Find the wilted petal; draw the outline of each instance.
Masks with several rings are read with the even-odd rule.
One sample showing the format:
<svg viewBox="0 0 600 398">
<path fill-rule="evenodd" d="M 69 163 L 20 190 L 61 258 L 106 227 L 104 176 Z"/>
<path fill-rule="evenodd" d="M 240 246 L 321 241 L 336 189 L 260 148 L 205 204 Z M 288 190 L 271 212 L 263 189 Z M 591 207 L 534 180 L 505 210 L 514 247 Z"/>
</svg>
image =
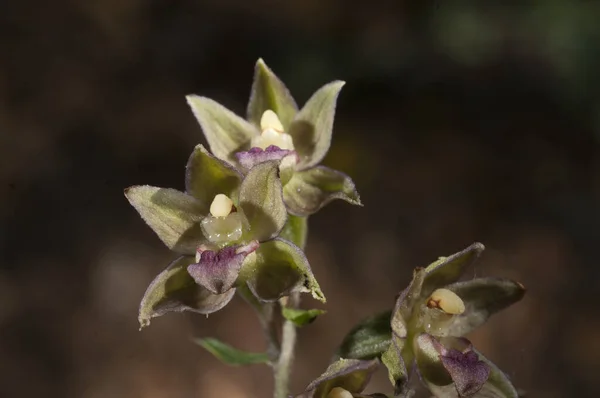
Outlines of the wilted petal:
<svg viewBox="0 0 600 398">
<path fill-rule="evenodd" d="M 261 58 L 256 62 L 254 77 L 247 113 L 248 120 L 256 126 L 260 126 L 260 121 L 262 116 L 265 111 L 270 110 L 274 111 L 277 115 L 283 126 L 287 130 L 298 110 L 296 103 L 285 85 L 273 72 L 265 63 Z"/>
<path fill-rule="evenodd" d="M 486 322 L 489 317 L 495 313 L 515 303 L 522 299 L 525 293 L 525 289 L 522 284 L 506 279 L 487 277 L 489 278 L 480 278 L 463 282 L 459 282 L 446 287 L 457 294 L 463 301 L 465 305 L 465 312 L 459 315 L 455 315 L 452 319 L 451 323 L 446 327 L 446 333 L 453 336 L 461 336 L 465 335 L 474 329 Z"/>
<path fill-rule="evenodd" d="M 246 171 L 250 170 L 254 166 L 261 163 L 272 160 L 278 161 L 289 155 L 295 155 L 295 151 L 281 149 L 277 146 L 271 145 L 264 150 L 258 147 L 254 147 L 247 151 L 237 152 L 235 155 L 241 167 Z"/>
<path fill-rule="evenodd" d="M 238 196 L 238 192 L 243 176 L 234 168 L 229 163 L 217 158 L 211 154 L 201 145 L 197 145 L 189 159 L 186 168 L 186 191 L 191 195 L 197 198 L 208 208 L 217 194 L 223 194 L 235 200 Z"/>
<path fill-rule="evenodd" d="M 304 393 L 297 398 L 326 398 L 330 391 L 337 387 L 342 388 L 353 394 L 359 393 L 363 391 L 370 379 L 372 375 L 377 369 L 379 365 L 379 360 L 374 360 L 340 359 L 329 366 L 323 374 L 309 384 Z"/>
<path fill-rule="evenodd" d="M 205 288 L 197 284 L 189 274 L 187 270 L 188 265 L 194 262 L 194 257 L 188 256 L 183 256 L 173 262 L 151 282 L 144 295 L 139 308 L 139 320 L 141 327 L 149 326 L 151 318 L 161 316 L 169 312 L 190 311 L 205 314 L 209 314 L 219 310 L 229 302 L 235 293 L 234 288 L 223 294 L 217 295 L 210 292 Z"/>
<path fill-rule="evenodd" d="M 221 294 L 231 289 L 237 279 L 244 260 L 247 255 L 255 251 L 259 245 L 258 241 L 253 241 L 246 245 L 228 246 L 218 251 L 208 250 L 203 250 L 200 254 L 200 262 L 189 265 L 187 269 L 189 273 L 198 284 L 203 286 L 211 292 L 215 294 Z"/>
<path fill-rule="evenodd" d="M 323 294 L 310 268 L 308 261 L 301 249 L 290 242 L 278 238 L 262 243 L 256 251 L 248 256 L 241 271 L 240 277 L 247 281 L 249 287 L 258 298 L 264 301 L 273 301 L 292 292 L 310 292 L 315 299 L 325 302 Z"/>
<path fill-rule="evenodd" d="M 302 171 L 296 171 L 289 182 L 284 186 L 284 200 L 291 214 L 302 216 L 307 216 L 314 213 L 331 201 L 335 199 L 342 199 L 349 203 L 356 205 L 362 205 L 354 183 L 350 177 L 338 171 L 322 166 L 316 167 Z"/>
<path fill-rule="evenodd" d="M 188 95 L 186 99 L 202 129 L 212 152 L 217 157 L 231 162 L 235 160 L 233 153 L 247 149 L 252 137 L 259 135 L 258 129 L 253 125 L 235 114 L 217 102 L 208 98 L 195 95 Z"/>
<path fill-rule="evenodd" d="M 131 204 L 138 212 L 142 218 L 154 231 L 170 250 L 183 254 L 194 254 L 197 246 L 206 242 L 200 226 L 200 222 L 207 211 L 206 207 L 196 199 L 191 196 L 173 189 L 146 186 L 133 186 L 125 190 L 125 195 Z"/>
<path fill-rule="evenodd" d="M 335 81 L 324 86 L 315 92 L 296 116 L 289 129 L 289 134 L 293 137 L 294 145 L 300 157 L 299 170 L 307 169 L 316 165 L 324 158 L 330 147 L 337 97 L 345 82 L 341 81 Z"/>
<path fill-rule="evenodd" d="M 464 273 L 478 258 L 485 248 L 483 244 L 479 243 L 475 243 L 465 249 L 448 257 L 440 257 L 438 260 L 426 267 L 427 274 L 424 281 L 422 295 L 425 296 L 430 294 L 436 289 L 444 287 L 449 284 L 456 282 Z"/>
<path fill-rule="evenodd" d="M 240 205 L 250 225 L 250 238 L 258 240 L 261 242 L 268 240 L 278 235 L 285 223 L 287 218 L 287 212 L 283 201 L 282 188 L 278 170 L 278 162 L 274 161 L 268 161 L 257 165 L 251 169 L 243 180 L 240 191 Z"/>
<path fill-rule="evenodd" d="M 461 397 L 469 397 L 479 391 L 487 380 L 490 374 L 490 369 L 488 365 L 479 359 L 478 355 L 472 351 L 461 352 L 454 349 L 449 349 L 440 358 L 443 365 L 450 374 L 455 385 L 457 391 Z"/>
</svg>

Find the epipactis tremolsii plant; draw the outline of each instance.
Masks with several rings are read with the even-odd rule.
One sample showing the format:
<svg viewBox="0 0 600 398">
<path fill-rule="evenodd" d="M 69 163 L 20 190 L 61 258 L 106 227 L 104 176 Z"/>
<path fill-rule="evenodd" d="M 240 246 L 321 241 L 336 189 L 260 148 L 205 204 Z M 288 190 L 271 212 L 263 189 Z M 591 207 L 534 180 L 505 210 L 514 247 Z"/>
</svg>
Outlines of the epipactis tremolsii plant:
<svg viewBox="0 0 600 398">
<path fill-rule="evenodd" d="M 292 367 L 297 328 L 309 324 L 325 311 L 318 309 L 299 309 L 300 293 L 309 293 L 324 304 L 325 299 L 304 252 L 307 230 L 307 218 L 333 199 L 342 199 L 353 204 L 362 205 L 352 179 L 338 171 L 319 165 L 330 147 L 337 97 L 344 83 L 337 80 L 322 87 L 300 109 L 283 83 L 260 58 L 256 64 L 246 121 L 211 99 L 190 94 L 187 99 L 203 131 L 212 153 L 199 144 L 194 148 L 186 166 L 185 191 L 144 185 L 125 189 L 127 199 L 164 244 L 179 256 L 151 282 L 142 299 L 138 317 L 141 327 L 149 325 L 151 319 L 172 312 L 190 311 L 207 315 L 223 308 L 237 292 L 256 311 L 267 341 L 266 352 L 244 352 L 213 338 L 200 338 L 195 341 L 225 363 L 232 365 L 268 364 L 274 369 L 274 398 L 289 398 L 288 383 Z M 365 393 L 372 374 L 385 365 L 396 396 L 413 397 L 415 384 L 420 384 L 436 397 L 518 397 L 517 392 L 505 374 L 473 347 L 464 336 L 483 323 L 493 314 L 520 300 L 526 292 L 521 284 L 506 279 L 480 278 L 460 282 L 460 278 L 483 250 L 483 244 L 475 243 L 459 253 L 442 258 L 425 268 L 416 268 L 410 285 L 399 294 L 395 308 L 361 322 L 346 336 L 326 371 L 309 384 L 297 398 L 390 397 L 381 393 Z"/>
</svg>

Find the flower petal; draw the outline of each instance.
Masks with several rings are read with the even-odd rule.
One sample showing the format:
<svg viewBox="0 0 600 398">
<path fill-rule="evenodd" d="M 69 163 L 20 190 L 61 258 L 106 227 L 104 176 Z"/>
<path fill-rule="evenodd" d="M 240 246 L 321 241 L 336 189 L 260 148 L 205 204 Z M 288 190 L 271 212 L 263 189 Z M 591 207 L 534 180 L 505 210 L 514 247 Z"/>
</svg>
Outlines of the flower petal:
<svg viewBox="0 0 600 398">
<path fill-rule="evenodd" d="M 248 120 L 256 126 L 260 126 L 260 121 L 263 114 L 266 110 L 271 110 L 276 113 L 285 130 L 288 129 L 294 117 L 298 111 L 298 107 L 286 86 L 272 71 L 261 58 L 256 63 L 253 83 L 247 111 Z"/>
<path fill-rule="evenodd" d="M 204 287 L 214 294 L 221 294 L 231 289 L 237 279 L 244 260 L 247 255 L 255 251 L 259 245 L 258 241 L 253 241 L 246 245 L 228 246 L 218 251 L 208 250 L 204 250 L 200 252 L 200 262 L 189 265 L 187 269 L 189 273 L 198 284 Z"/>
<path fill-rule="evenodd" d="M 274 160 L 278 161 L 289 155 L 297 156 L 294 151 L 281 149 L 277 146 L 271 145 L 264 150 L 257 147 L 252 148 L 247 151 L 237 152 L 235 155 L 239 164 L 246 172 L 256 165 L 267 161 Z"/>
<path fill-rule="evenodd" d="M 490 372 L 490 367 L 484 362 L 479 360 L 478 354 L 472 351 L 462 352 L 451 348 L 440 357 L 442 363 L 445 368 L 450 374 L 455 385 L 457 391 L 461 397 L 466 397 L 471 396 L 480 390 L 488 379 Z"/>
<path fill-rule="evenodd" d="M 316 92 L 312 96 L 296 116 L 289 129 L 289 134 L 293 137 L 294 145 L 300 157 L 299 169 L 302 170 L 318 165 L 325 156 L 330 147 L 337 97 L 345 82 L 341 81 L 335 81 L 322 87 Z"/>
<path fill-rule="evenodd" d="M 413 349 L 417 366 L 420 374 L 422 378 L 427 384 L 431 384 L 439 386 L 447 385 L 452 383 L 452 378 L 443 365 L 440 356 L 444 348 L 441 343 L 432 336 L 426 333 L 422 333 L 414 339 L 413 345 Z"/>
<path fill-rule="evenodd" d="M 194 150 L 189 159 L 186 168 L 186 191 L 191 195 L 198 199 L 208 208 L 217 194 L 224 194 L 233 200 L 237 200 L 239 188 L 243 177 L 239 171 L 238 171 L 228 163 L 212 155 L 201 145 L 197 145 Z"/>
<path fill-rule="evenodd" d="M 142 218 L 154 231 L 170 250 L 183 254 L 194 254 L 197 246 L 206 242 L 200 226 L 200 222 L 207 210 L 203 204 L 191 196 L 173 189 L 146 186 L 133 186 L 125 190 L 125 195 L 131 204 L 138 212 Z"/>
<path fill-rule="evenodd" d="M 287 219 L 287 212 L 283 201 L 282 188 L 278 173 L 278 162 L 274 161 L 268 161 L 255 166 L 248 173 L 241 184 L 240 193 L 240 206 L 248 220 L 250 227 L 250 238 L 258 240 L 262 242 L 277 236 L 282 229 Z"/>
<path fill-rule="evenodd" d="M 296 171 L 284 187 L 284 200 L 291 214 L 302 216 L 307 216 L 313 214 L 334 199 L 342 199 L 349 203 L 356 205 L 362 205 L 357 191 L 355 185 L 350 177 L 338 171 L 322 166 L 318 166 L 307 170 L 301 171 Z"/>
<path fill-rule="evenodd" d="M 525 289 L 523 285 L 517 282 L 507 279 L 489 277 L 487 278 L 479 278 L 463 282 L 459 282 L 446 287 L 455 293 L 462 299 L 465 304 L 465 312 L 452 318 L 451 324 L 446 327 L 448 334 L 452 336 L 463 336 L 476 328 L 486 322 L 489 317 L 495 313 L 517 302 L 522 299 L 525 293 Z"/>
<path fill-rule="evenodd" d="M 231 162 L 235 160 L 233 153 L 247 149 L 252 137 L 259 135 L 258 129 L 253 125 L 229 110 L 217 102 L 208 98 L 195 95 L 188 95 L 186 99 L 201 127 L 212 152 L 217 157 Z"/>
<path fill-rule="evenodd" d="M 330 365 L 324 373 L 308 385 L 304 393 L 298 397 L 307 398 L 325 398 L 333 388 L 340 387 L 352 393 L 359 393 L 363 391 L 370 379 L 373 373 L 377 370 L 379 363 L 378 359 L 372 360 L 340 359 Z"/>
<path fill-rule="evenodd" d="M 431 294 L 436 289 L 444 287 L 449 284 L 457 281 L 464 273 L 478 258 L 485 248 L 483 244 L 479 243 L 474 243 L 463 250 L 448 257 L 440 257 L 438 260 L 426 267 L 427 274 L 424 281 L 422 295 L 427 296 Z"/>
<path fill-rule="evenodd" d="M 149 325 L 151 318 L 161 316 L 169 312 L 190 311 L 205 314 L 209 314 L 219 310 L 229 302 L 235 293 L 234 288 L 221 295 L 213 294 L 203 287 L 195 283 L 187 271 L 187 266 L 195 261 L 192 256 L 182 256 L 173 262 L 151 282 L 145 293 L 140 305 L 138 319 L 142 328 Z"/>
<path fill-rule="evenodd" d="M 315 299 L 325 302 L 323 294 L 310 268 L 308 261 L 301 249 L 290 242 L 278 238 L 262 243 L 256 251 L 248 256 L 241 271 L 240 278 L 247 281 L 249 287 L 256 297 L 264 301 L 273 301 L 292 292 L 310 292 Z"/>
</svg>

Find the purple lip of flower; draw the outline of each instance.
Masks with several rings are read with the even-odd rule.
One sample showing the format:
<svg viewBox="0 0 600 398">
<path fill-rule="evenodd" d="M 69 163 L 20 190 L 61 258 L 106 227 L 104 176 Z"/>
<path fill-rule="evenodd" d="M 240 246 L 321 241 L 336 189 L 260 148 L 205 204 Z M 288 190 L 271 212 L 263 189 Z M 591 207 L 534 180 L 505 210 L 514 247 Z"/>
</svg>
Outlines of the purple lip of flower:
<svg viewBox="0 0 600 398">
<path fill-rule="evenodd" d="M 476 352 L 470 350 L 463 352 L 453 349 L 443 349 L 440 358 L 443 365 L 449 373 L 454 382 L 457 391 L 461 397 L 467 397 L 473 395 L 481 389 L 489 377 L 491 369 L 486 363 L 480 360 Z"/>
<path fill-rule="evenodd" d="M 211 292 L 215 294 L 221 294 L 231 289 L 236 281 L 244 260 L 247 255 L 255 251 L 259 246 L 258 241 L 254 241 L 242 246 L 228 246 L 218 251 L 206 250 L 203 248 L 197 248 L 200 255 L 198 263 L 189 265 L 187 269 L 189 274 L 198 284 L 203 286 Z"/>
<path fill-rule="evenodd" d="M 277 146 L 271 145 L 264 150 L 258 147 L 254 147 L 247 151 L 237 152 L 235 155 L 238 161 L 242 167 L 248 170 L 257 164 L 271 160 L 280 160 L 289 155 L 296 154 L 295 151 L 281 149 Z"/>
</svg>

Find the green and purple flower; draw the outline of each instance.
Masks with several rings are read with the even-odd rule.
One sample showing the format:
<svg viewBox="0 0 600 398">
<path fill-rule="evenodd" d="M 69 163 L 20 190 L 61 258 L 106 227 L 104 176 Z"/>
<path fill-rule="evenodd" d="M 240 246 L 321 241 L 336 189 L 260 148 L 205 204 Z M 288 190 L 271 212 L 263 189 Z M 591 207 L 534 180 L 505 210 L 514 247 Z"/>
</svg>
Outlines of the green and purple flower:
<svg viewBox="0 0 600 398">
<path fill-rule="evenodd" d="M 201 126 L 212 152 L 218 157 L 227 161 L 246 173 L 256 165 L 269 160 L 280 160 L 284 202 L 290 214 L 298 216 L 309 216 L 334 199 L 341 199 L 356 205 L 361 205 L 359 195 L 351 178 L 341 172 L 319 165 L 330 147 L 337 97 L 345 82 L 335 81 L 321 87 L 300 110 L 283 82 L 259 59 L 256 65 L 254 79 L 247 111 L 247 120 L 243 119 L 218 103 L 208 98 L 189 94 L 187 100 Z"/>
</svg>

